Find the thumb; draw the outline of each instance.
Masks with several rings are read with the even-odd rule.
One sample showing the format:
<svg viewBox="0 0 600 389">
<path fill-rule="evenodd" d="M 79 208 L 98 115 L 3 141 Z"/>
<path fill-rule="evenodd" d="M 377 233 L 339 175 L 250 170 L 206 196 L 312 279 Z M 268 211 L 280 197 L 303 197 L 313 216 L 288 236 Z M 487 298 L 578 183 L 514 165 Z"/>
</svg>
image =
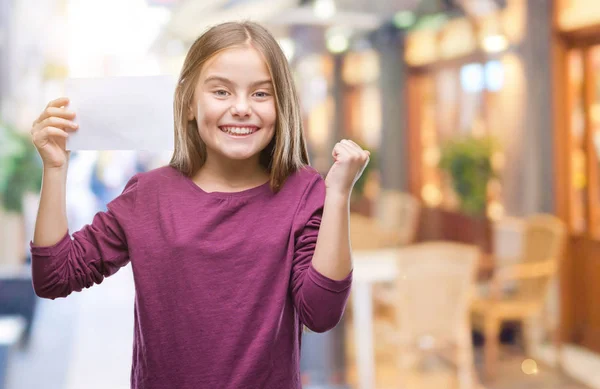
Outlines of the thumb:
<svg viewBox="0 0 600 389">
<path fill-rule="evenodd" d="M 332 157 L 333 157 L 336 162 L 338 157 L 340 153 L 340 148 L 341 146 L 338 142 L 334 147 L 332 151 Z"/>
</svg>

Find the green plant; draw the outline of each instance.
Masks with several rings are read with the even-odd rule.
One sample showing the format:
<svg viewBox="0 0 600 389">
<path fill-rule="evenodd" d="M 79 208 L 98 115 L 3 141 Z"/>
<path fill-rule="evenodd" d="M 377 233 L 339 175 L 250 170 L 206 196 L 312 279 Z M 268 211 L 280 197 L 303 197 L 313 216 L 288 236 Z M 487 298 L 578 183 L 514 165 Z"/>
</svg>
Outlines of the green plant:
<svg viewBox="0 0 600 389">
<path fill-rule="evenodd" d="M 490 137 L 482 137 L 468 136 L 450 140 L 442 146 L 441 156 L 439 167 L 450 176 L 453 189 L 459 198 L 461 211 L 471 215 L 481 215 L 485 213 L 487 201 L 487 187 L 490 180 L 496 176 L 490 160 L 497 147 L 495 140 Z"/>
<path fill-rule="evenodd" d="M 23 206 L 23 197 L 26 192 L 39 192 L 41 185 L 42 169 L 41 160 L 28 135 L 19 131 L 5 123 L 0 122 L 0 195 L 1 207 L 7 211 L 21 213 Z"/>
</svg>

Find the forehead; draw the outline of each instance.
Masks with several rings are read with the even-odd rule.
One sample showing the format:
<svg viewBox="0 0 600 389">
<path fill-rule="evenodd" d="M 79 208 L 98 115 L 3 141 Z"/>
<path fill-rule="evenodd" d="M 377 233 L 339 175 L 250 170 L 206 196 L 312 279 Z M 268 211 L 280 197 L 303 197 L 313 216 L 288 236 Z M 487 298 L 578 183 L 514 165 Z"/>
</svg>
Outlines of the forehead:
<svg viewBox="0 0 600 389">
<path fill-rule="evenodd" d="M 206 62 L 201 72 L 200 78 L 205 79 L 213 75 L 218 75 L 233 79 L 244 78 L 252 78 L 259 77 L 262 79 L 269 78 L 270 74 L 266 63 L 262 55 L 257 50 L 252 47 L 237 47 L 225 50 L 215 55 Z"/>
</svg>

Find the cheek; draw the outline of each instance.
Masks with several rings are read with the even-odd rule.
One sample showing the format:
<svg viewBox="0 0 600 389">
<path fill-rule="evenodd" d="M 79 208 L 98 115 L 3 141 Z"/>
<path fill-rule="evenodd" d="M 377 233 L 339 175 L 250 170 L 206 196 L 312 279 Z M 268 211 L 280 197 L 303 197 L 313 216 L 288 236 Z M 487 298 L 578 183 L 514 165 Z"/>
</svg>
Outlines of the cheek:
<svg viewBox="0 0 600 389">
<path fill-rule="evenodd" d="M 270 105 L 266 104 L 264 105 L 259 105 L 255 108 L 255 112 L 259 115 L 262 120 L 264 124 L 274 125 L 276 120 L 276 110 L 274 106 L 275 105 Z"/>
<path fill-rule="evenodd" d="M 197 114 L 198 122 L 205 124 L 213 124 L 226 112 L 226 108 L 222 102 L 206 99 L 202 99 L 198 101 L 196 110 Z"/>
</svg>

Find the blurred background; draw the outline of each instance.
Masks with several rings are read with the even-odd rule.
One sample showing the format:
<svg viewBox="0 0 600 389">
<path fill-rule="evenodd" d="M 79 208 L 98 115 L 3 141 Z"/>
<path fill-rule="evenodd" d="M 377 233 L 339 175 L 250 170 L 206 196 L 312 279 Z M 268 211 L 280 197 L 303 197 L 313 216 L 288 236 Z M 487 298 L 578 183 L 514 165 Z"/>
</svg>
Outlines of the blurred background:
<svg viewBox="0 0 600 389">
<path fill-rule="evenodd" d="M 128 388 L 133 336 L 133 286 L 130 266 L 89 290 L 55 301 L 38 299 L 31 286 L 28 245 L 32 236 L 41 178 L 41 166 L 29 138 L 30 125 L 49 100 L 63 95 L 65 78 L 178 74 L 189 45 L 208 27 L 223 21 L 249 19 L 262 23 L 276 36 L 292 67 L 300 96 L 312 164 L 323 174 L 331 167 L 330 149 L 340 139 L 349 137 L 371 151 L 371 162 L 354 190 L 351 205 L 351 228 L 355 265 L 353 291 L 343 321 L 328 334 L 304 334 L 301 368 L 304 388 L 600 388 L 600 165 L 600 2 L 595 0 L 0 0 L 0 319 L 0 389 L 46 388 Z M 81 228 L 118 193 L 133 174 L 167 164 L 171 153 L 91 152 L 72 153 L 67 188 L 69 231 Z"/>
</svg>

